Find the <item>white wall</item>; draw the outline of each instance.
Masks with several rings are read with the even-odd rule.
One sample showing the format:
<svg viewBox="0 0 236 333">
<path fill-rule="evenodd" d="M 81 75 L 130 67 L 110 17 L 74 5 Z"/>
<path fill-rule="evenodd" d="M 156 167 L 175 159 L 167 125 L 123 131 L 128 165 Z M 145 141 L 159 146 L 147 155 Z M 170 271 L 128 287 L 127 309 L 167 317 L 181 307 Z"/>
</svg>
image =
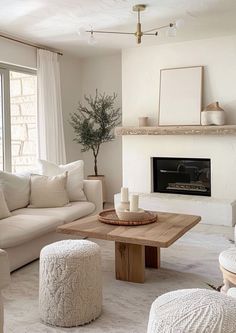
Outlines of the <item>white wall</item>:
<svg viewBox="0 0 236 333">
<path fill-rule="evenodd" d="M 150 116 L 152 125 L 157 123 L 158 111 L 159 83 L 160 69 L 185 66 L 204 65 L 204 106 L 215 101 L 219 101 L 221 106 L 226 110 L 228 123 L 236 123 L 236 95 L 235 91 L 236 81 L 236 36 L 231 36 L 172 44 L 124 50 L 122 54 L 122 97 L 123 125 L 137 125 L 139 116 Z M 236 160 L 236 136 L 149 136 L 123 136 L 123 183 L 135 191 L 146 192 L 151 192 L 151 173 L 150 156 L 205 157 L 212 158 L 212 196 L 218 198 L 231 198 L 236 199 L 236 178 L 235 174 Z"/>
<path fill-rule="evenodd" d="M 3 38 L 0 37 L 0 62 L 31 68 L 36 68 L 36 49 L 33 47 L 27 46 L 13 41 L 7 40 Z"/>
<path fill-rule="evenodd" d="M 114 91 L 117 95 L 116 104 L 119 108 L 121 104 L 121 55 L 116 55 L 101 57 L 94 57 L 82 60 L 82 74 L 81 78 L 82 82 L 82 96 L 85 94 L 91 94 L 93 97 L 97 88 L 99 92 L 104 92 L 111 95 Z M 112 202 L 113 200 L 114 193 L 119 192 L 122 182 L 121 139 L 117 137 L 114 141 L 102 144 L 98 159 L 98 170 L 100 174 L 104 174 L 106 177 L 107 201 Z M 93 167 L 93 160 L 91 151 L 82 154 L 85 162 L 85 168 L 86 174 L 94 174 Z"/>
</svg>

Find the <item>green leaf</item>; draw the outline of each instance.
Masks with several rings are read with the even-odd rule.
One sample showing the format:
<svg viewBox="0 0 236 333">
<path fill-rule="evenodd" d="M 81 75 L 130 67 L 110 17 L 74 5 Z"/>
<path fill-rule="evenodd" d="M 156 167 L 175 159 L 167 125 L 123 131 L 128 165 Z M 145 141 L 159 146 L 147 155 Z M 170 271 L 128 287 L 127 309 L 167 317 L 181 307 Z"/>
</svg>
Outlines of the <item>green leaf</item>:
<svg viewBox="0 0 236 333">
<path fill-rule="evenodd" d="M 114 104 L 117 96 L 114 92 L 112 95 L 107 95 L 104 93 L 98 93 L 98 91 L 96 88 L 95 97 L 84 95 L 85 104 L 78 103 L 77 111 L 71 114 L 70 115 L 69 123 L 70 123 L 74 130 L 75 136 L 74 141 L 82 145 L 84 147 L 80 150 L 83 152 L 87 151 L 92 150 L 95 158 L 97 159 L 97 156 L 99 152 L 100 146 L 103 142 L 108 142 L 114 139 L 114 128 L 119 125 L 121 121 L 121 117 L 120 108 L 116 108 Z"/>
</svg>

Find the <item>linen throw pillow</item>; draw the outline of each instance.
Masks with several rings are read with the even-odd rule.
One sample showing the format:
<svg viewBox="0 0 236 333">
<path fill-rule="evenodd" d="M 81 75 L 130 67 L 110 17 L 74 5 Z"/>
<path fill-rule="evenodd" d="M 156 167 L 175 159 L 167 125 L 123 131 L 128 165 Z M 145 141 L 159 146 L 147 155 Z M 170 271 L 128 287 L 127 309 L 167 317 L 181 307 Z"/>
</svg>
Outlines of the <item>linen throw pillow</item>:
<svg viewBox="0 0 236 333">
<path fill-rule="evenodd" d="M 2 190 L 0 190 L 0 220 L 8 217 L 12 215 L 11 214 L 8 208 L 4 195 Z"/>
<path fill-rule="evenodd" d="M 84 162 L 81 160 L 76 161 L 65 165 L 57 165 L 53 163 L 43 160 L 39 160 L 39 167 L 42 174 L 48 176 L 55 176 L 62 173 L 63 172 L 68 172 L 67 186 L 67 190 L 70 202 L 71 201 L 86 201 L 87 199 L 85 195 L 83 190 L 84 170 Z"/>
<path fill-rule="evenodd" d="M 28 206 L 29 202 L 30 190 L 30 174 L 28 173 L 24 173 L 14 174 L 0 171 L 0 188 L 3 192 L 7 205 L 10 211 L 11 211 Z"/>
<path fill-rule="evenodd" d="M 68 195 L 66 190 L 67 178 L 67 172 L 57 176 L 51 177 L 39 175 L 31 175 L 31 188 L 30 203 L 30 207 L 39 208 L 44 208 L 61 207 L 67 205 L 69 201 Z"/>
</svg>

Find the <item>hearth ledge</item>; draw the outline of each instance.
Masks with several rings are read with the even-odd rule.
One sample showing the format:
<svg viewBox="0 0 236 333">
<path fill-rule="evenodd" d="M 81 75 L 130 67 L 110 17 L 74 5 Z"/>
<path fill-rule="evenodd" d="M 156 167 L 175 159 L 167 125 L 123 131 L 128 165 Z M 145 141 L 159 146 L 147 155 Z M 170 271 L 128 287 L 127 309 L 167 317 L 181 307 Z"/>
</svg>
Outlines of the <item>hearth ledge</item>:
<svg viewBox="0 0 236 333">
<path fill-rule="evenodd" d="M 232 226 L 236 225 L 236 201 L 229 199 L 221 199 L 210 197 L 199 196 L 191 195 L 171 194 L 163 193 L 139 193 L 140 197 L 140 208 L 153 211 L 158 211 L 184 214 L 197 215 L 201 216 L 202 219 L 200 223 L 215 225 Z M 115 208 L 119 204 L 120 200 L 120 193 L 114 195 Z"/>
</svg>

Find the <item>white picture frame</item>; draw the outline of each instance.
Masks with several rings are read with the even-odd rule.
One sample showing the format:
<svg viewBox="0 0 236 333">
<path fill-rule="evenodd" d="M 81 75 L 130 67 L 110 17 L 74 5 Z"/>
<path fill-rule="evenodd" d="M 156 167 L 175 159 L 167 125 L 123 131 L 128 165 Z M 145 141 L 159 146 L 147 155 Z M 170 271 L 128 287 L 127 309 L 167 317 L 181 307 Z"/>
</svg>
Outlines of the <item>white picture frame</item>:
<svg viewBox="0 0 236 333">
<path fill-rule="evenodd" d="M 201 124 L 202 96 L 203 66 L 193 66 L 191 67 L 183 67 L 177 68 L 161 69 L 160 74 L 160 83 L 159 106 L 159 126 L 177 125 L 199 125 Z"/>
</svg>

